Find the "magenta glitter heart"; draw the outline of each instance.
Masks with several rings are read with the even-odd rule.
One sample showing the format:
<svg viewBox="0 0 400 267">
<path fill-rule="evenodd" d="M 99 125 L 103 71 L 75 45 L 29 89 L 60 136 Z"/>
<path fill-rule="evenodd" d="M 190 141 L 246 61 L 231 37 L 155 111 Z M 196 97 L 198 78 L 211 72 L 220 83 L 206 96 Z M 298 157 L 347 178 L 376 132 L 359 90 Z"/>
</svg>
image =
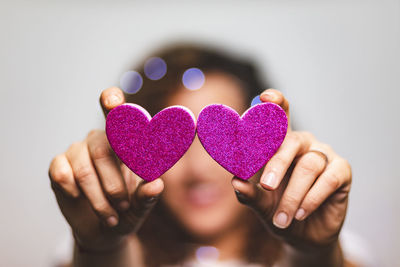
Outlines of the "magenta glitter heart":
<svg viewBox="0 0 400 267">
<path fill-rule="evenodd" d="M 207 106 L 200 112 L 197 124 L 197 134 L 203 146 L 214 160 L 231 173 L 240 178 L 246 180 L 251 177 L 267 163 L 276 152 L 282 143 L 287 133 L 288 122 L 287 117 L 284 111 L 280 106 L 273 103 L 260 103 L 250 108 L 240 117 L 236 111 L 231 108 L 221 104 L 214 104 Z"/>
<path fill-rule="evenodd" d="M 182 106 L 174 106 L 164 109 L 158 113 L 152 118 L 146 110 L 140 106 L 135 104 L 125 104 L 112 109 L 108 115 L 106 121 L 106 134 L 112 149 L 121 160 L 125 164 L 135 173 L 146 181 L 151 181 L 159 177 L 174 165 L 184 154 L 190 146 L 194 139 L 195 135 L 195 120 L 194 116 L 190 110 Z"/>
</svg>

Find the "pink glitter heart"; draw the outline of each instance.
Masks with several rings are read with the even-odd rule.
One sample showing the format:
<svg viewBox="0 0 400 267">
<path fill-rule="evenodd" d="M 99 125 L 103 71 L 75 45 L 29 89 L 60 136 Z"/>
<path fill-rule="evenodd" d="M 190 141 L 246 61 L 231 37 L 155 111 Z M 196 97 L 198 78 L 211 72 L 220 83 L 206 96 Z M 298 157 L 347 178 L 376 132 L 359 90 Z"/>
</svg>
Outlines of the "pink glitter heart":
<svg viewBox="0 0 400 267">
<path fill-rule="evenodd" d="M 132 171 L 145 180 L 151 181 L 159 177 L 174 165 L 184 154 L 190 146 L 194 139 L 195 135 L 195 120 L 194 116 L 190 110 L 182 106 L 174 106 L 164 109 L 158 113 L 152 118 L 146 110 L 140 106 L 135 104 L 125 104 L 112 109 L 108 115 L 106 121 L 106 134 L 111 147 L 122 162 L 126 164 Z"/>
<path fill-rule="evenodd" d="M 213 159 L 230 172 L 236 176 L 245 180 L 251 177 L 267 163 L 276 152 L 285 138 L 288 125 L 287 117 L 284 111 L 280 106 L 273 103 L 261 103 L 249 108 L 240 118 L 235 110 L 224 105 L 218 104 L 214 104 L 207 106 L 200 112 L 197 124 L 197 134 L 203 146 Z"/>
</svg>

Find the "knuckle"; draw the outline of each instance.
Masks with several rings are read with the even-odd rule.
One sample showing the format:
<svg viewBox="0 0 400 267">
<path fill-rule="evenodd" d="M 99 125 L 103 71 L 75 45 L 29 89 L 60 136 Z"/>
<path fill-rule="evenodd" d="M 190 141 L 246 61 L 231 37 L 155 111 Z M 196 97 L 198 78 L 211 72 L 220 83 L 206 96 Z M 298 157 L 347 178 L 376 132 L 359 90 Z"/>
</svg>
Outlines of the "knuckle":
<svg viewBox="0 0 400 267">
<path fill-rule="evenodd" d="M 76 167 L 75 172 L 75 177 L 78 182 L 83 182 L 89 177 L 93 174 L 92 169 L 87 165 L 83 165 Z"/>
<path fill-rule="evenodd" d="M 287 144 L 294 147 L 295 148 L 300 148 L 302 141 L 302 137 L 301 137 L 299 132 L 295 131 L 290 131 L 292 132 L 288 132 L 286 138 L 285 137 L 285 142 L 287 142 Z"/>
<path fill-rule="evenodd" d="M 288 163 L 288 161 L 283 158 L 281 157 L 283 156 L 276 155 L 271 161 L 268 167 L 270 168 L 268 169 L 280 170 L 284 169 L 284 168 Z"/>
<path fill-rule="evenodd" d="M 100 215 L 102 217 L 106 217 L 111 213 L 110 209 L 110 205 L 105 201 L 97 201 L 92 204 L 94 211 Z"/>
<path fill-rule="evenodd" d="M 63 181 L 70 175 L 70 173 L 66 165 L 62 163 L 63 154 L 58 154 L 60 155 L 55 156 L 52 160 L 49 167 L 49 175 L 50 177 L 54 182 Z"/>
<path fill-rule="evenodd" d="M 339 188 L 340 184 L 340 180 L 336 173 L 333 173 L 325 179 L 324 178 L 326 185 L 327 183 L 328 188 L 329 188 L 333 191 L 334 191 Z"/>
<path fill-rule="evenodd" d="M 95 146 L 91 149 L 92 153 L 92 158 L 95 160 L 101 159 L 108 158 L 110 154 L 110 149 L 104 144 L 100 144 L 102 145 L 97 145 Z"/>
<path fill-rule="evenodd" d="M 283 206 L 287 209 L 293 210 L 296 209 L 300 201 L 299 198 L 292 194 L 288 194 L 286 195 L 285 195 L 282 202 L 282 206 Z"/>
<path fill-rule="evenodd" d="M 53 181 L 58 184 L 66 184 L 70 181 L 71 175 L 71 173 L 64 167 L 59 167 L 55 169 L 52 172 L 51 176 Z"/>
<path fill-rule="evenodd" d="M 314 196 L 310 195 L 311 196 L 308 196 L 304 202 L 306 202 L 302 205 L 304 206 L 306 210 L 310 211 L 314 211 L 319 205 L 319 203 L 318 199 Z"/>
<path fill-rule="evenodd" d="M 289 132 L 287 135 L 288 140 L 291 142 L 298 144 L 301 142 L 301 138 L 299 133 L 295 131 L 291 131 L 293 132 Z"/>
<path fill-rule="evenodd" d="M 323 164 L 319 159 L 315 159 L 312 155 L 309 155 L 312 153 L 307 153 L 309 154 L 304 155 L 302 159 L 298 164 L 298 167 L 302 174 L 306 174 L 306 175 L 310 174 L 314 174 L 321 170 L 323 166 Z"/>
<path fill-rule="evenodd" d="M 105 191 L 106 189 L 107 194 L 113 198 L 118 199 L 123 198 L 125 194 L 124 186 L 113 183 L 114 184 L 107 185 Z"/>
</svg>

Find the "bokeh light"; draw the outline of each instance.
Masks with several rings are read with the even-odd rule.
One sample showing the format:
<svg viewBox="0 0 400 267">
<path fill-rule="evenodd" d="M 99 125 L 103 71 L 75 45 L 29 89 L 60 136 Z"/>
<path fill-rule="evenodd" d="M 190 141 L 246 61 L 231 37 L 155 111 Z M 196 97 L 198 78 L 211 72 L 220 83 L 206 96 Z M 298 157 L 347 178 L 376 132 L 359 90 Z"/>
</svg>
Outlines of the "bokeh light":
<svg viewBox="0 0 400 267">
<path fill-rule="evenodd" d="M 147 77 L 152 80 L 158 80 L 160 79 L 166 74 L 167 70 L 167 66 L 164 60 L 158 57 L 152 57 L 145 62 L 144 67 L 144 72 Z"/>
<path fill-rule="evenodd" d="M 136 93 L 141 89 L 143 82 L 143 80 L 141 76 L 138 72 L 134 71 L 128 71 L 124 73 L 120 79 L 120 85 L 122 90 L 127 93 L 132 94 Z"/>
<path fill-rule="evenodd" d="M 215 262 L 217 261 L 219 257 L 219 253 L 218 249 L 212 246 L 202 246 L 196 249 L 196 257 L 199 262 L 204 263 L 210 263 Z"/>
<path fill-rule="evenodd" d="M 258 95 L 254 97 L 251 102 L 251 106 L 253 106 L 257 104 L 262 103 L 261 99 L 260 101 L 260 96 Z"/>
<path fill-rule="evenodd" d="M 200 89 L 203 85 L 205 81 L 205 76 L 203 72 L 200 69 L 196 68 L 188 68 L 184 73 L 182 77 L 182 81 L 184 85 L 187 89 L 194 90 Z"/>
</svg>

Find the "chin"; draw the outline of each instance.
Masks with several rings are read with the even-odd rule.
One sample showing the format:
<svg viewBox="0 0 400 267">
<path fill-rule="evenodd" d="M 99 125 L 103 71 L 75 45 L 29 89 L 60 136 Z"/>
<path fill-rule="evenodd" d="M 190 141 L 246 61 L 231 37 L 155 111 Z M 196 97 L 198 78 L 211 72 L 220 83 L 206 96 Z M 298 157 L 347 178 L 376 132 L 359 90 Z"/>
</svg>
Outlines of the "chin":
<svg viewBox="0 0 400 267">
<path fill-rule="evenodd" d="M 186 220 L 183 220 L 182 222 L 189 233 L 194 237 L 201 240 L 207 239 L 212 239 L 214 238 L 223 232 L 225 232 L 225 229 L 230 227 L 228 227 L 231 222 L 225 219 L 216 218 L 210 219 L 210 217 L 205 218 L 196 216 Z"/>
<path fill-rule="evenodd" d="M 190 183 L 183 187 L 183 183 L 177 183 L 177 180 L 167 180 L 169 181 L 163 194 L 163 199 L 164 203 L 173 216 L 177 223 L 183 227 L 187 233 L 199 242 L 205 242 L 214 239 L 239 225 L 247 208 L 238 202 L 230 183 L 230 179 L 220 179 L 212 180 L 203 180 Z"/>
<path fill-rule="evenodd" d="M 181 214 L 177 214 L 177 218 L 189 234 L 199 242 L 206 242 L 210 240 L 214 239 L 230 230 L 238 225 L 242 216 L 243 212 L 243 207 L 241 207 L 239 203 L 235 203 L 231 207 L 227 206 L 211 207 L 207 209 L 199 209 L 190 211 L 182 212 Z"/>
</svg>

